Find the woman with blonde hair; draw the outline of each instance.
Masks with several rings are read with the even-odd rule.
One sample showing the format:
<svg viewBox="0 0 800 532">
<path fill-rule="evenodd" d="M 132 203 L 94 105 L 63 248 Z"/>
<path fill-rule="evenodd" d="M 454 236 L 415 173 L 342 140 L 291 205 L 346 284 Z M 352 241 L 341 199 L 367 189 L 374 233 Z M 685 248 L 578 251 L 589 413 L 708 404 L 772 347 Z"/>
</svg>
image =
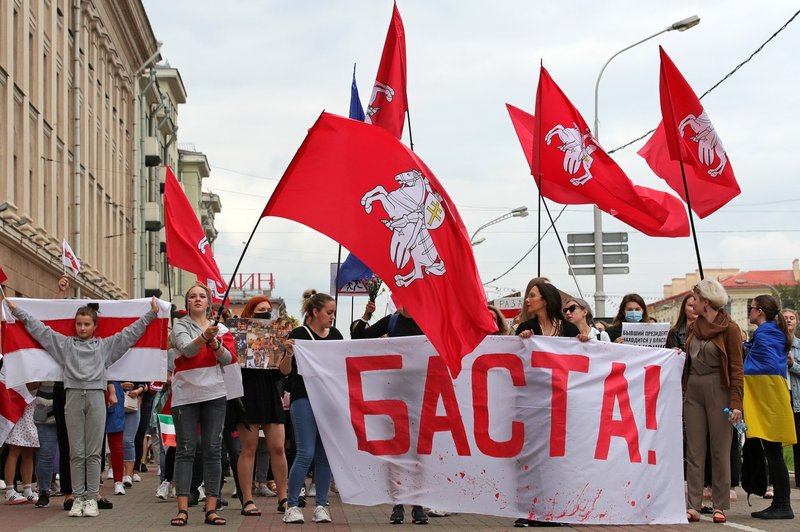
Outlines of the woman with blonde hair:
<svg viewBox="0 0 800 532">
<path fill-rule="evenodd" d="M 694 300 L 693 307 L 697 317 L 686 341 L 687 362 L 684 371 L 685 386 L 684 403 L 684 416 L 686 439 L 687 518 L 691 522 L 699 521 L 702 508 L 707 439 L 710 443 L 712 469 L 712 481 L 713 523 L 726 523 L 725 510 L 730 509 L 730 451 L 732 436 L 731 424 L 742 420 L 742 406 L 743 386 L 741 334 L 738 325 L 730 318 L 725 309 L 728 297 L 722 285 L 716 280 L 706 279 L 700 281 L 693 289 Z M 730 421 L 722 411 L 728 407 L 732 413 Z"/>
<path fill-rule="evenodd" d="M 594 327 L 592 323 L 593 319 L 593 315 L 590 305 L 584 300 L 580 298 L 569 298 L 566 302 L 562 311 L 565 319 L 577 327 L 580 333 L 577 337 L 581 341 L 585 342 L 591 339 L 596 339 L 602 341 L 609 342 L 610 340 L 607 333 Z"/>
</svg>

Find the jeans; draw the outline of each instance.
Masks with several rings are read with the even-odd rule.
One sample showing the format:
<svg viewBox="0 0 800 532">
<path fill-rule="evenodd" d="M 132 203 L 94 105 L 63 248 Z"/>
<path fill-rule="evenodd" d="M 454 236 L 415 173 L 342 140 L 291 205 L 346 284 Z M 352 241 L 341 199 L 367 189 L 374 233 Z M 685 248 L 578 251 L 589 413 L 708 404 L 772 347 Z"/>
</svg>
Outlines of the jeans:
<svg viewBox="0 0 800 532">
<path fill-rule="evenodd" d="M 146 462 L 142 458 L 146 454 L 147 450 L 143 448 L 144 438 L 148 431 L 149 426 L 152 413 L 152 407 L 155 394 L 150 392 L 146 392 L 142 394 L 142 400 L 140 406 L 140 419 L 137 431 L 135 437 L 135 458 L 137 469 L 140 462 Z"/>
<path fill-rule="evenodd" d="M 198 437 L 197 428 L 199 423 L 201 435 L 201 453 L 203 469 L 203 477 L 207 496 L 217 497 L 221 474 L 221 458 L 222 434 L 226 408 L 226 397 L 216 399 L 172 407 L 172 412 L 176 435 L 176 452 L 174 476 L 176 484 L 176 495 L 181 496 L 189 496 Z"/>
<path fill-rule="evenodd" d="M 58 444 L 57 429 L 55 424 L 36 424 L 39 441 L 39 449 L 37 454 L 36 467 L 36 475 L 38 482 L 40 492 L 48 492 L 51 488 L 55 456 L 58 449 Z"/>
<path fill-rule="evenodd" d="M 313 460 L 315 464 L 315 472 L 314 479 L 317 490 L 315 505 L 327 506 L 328 500 L 328 493 L 332 474 L 328 461 L 317 427 L 309 399 L 304 398 L 294 400 L 291 404 L 290 411 L 294 433 L 294 440 L 296 448 L 296 454 L 289 473 L 288 486 L 288 498 L 287 507 L 298 506 L 300 489 L 304 484 L 307 473 Z"/>
<path fill-rule="evenodd" d="M 131 462 L 135 461 L 135 438 L 138 430 L 141 412 L 141 409 L 134 412 L 125 413 L 125 424 L 123 434 L 123 460 L 126 462 Z"/>
</svg>

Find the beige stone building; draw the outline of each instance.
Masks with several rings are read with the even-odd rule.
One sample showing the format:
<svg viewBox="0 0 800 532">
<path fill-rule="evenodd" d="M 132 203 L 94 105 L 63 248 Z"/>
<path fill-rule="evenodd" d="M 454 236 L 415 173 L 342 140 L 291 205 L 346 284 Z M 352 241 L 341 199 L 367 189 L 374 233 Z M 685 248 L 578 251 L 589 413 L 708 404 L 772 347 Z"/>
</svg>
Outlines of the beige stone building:
<svg viewBox="0 0 800 532">
<path fill-rule="evenodd" d="M 0 262 L 9 278 L 5 285 L 14 294 L 44 297 L 54 293 L 61 270 L 61 239 L 66 239 L 83 262 L 81 274 L 72 280 L 73 289 L 82 296 L 113 298 L 133 296 L 133 265 L 130 260 L 135 222 L 133 185 L 138 168 L 136 103 L 139 76 L 158 57 L 158 46 L 141 1 L 59 0 L 3 0 L 0 4 Z"/>
</svg>

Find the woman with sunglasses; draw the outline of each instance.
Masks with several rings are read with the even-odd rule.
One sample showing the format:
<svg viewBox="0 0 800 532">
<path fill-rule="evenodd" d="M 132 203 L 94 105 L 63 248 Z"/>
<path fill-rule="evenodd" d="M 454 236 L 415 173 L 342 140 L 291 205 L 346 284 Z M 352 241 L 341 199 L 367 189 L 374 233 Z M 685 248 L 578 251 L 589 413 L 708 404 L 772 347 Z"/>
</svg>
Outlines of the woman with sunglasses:
<svg viewBox="0 0 800 532">
<path fill-rule="evenodd" d="M 744 362 L 744 381 L 745 385 L 744 404 L 748 429 L 747 438 L 761 438 L 770 476 L 774 486 L 774 497 L 769 508 L 751 513 L 752 517 L 763 519 L 793 519 L 794 515 L 791 507 L 789 476 L 782 449 L 783 445 L 794 443 L 796 439 L 790 395 L 787 383 L 788 352 L 792 346 L 785 319 L 775 298 L 769 295 L 758 295 L 747 309 L 749 322 L 757 326 L 751 342 L 744 342 L 748 352 Z"/>
<path fill-rule="evenodd" d="M 562 310 L 565 319 L 577 327 L 580 332 L 577 337 L 580 341 L 584 342 L 593 339 L 597 339 L 601 341 L 610 342 L 608 334 L 604 331 L 600 331 L 592 325 L 593 317 L 591 308 L 587 302 L 580 298 L 572 298 L 567 300 L 565 306 Z"/>
<path fill-rule="evenodd" d="M 561 303 L 561 294 L 557 288 L 542 278 L 534 278 L 527 284 L 526 295 L 521 316 L 521 322 L 516 331 L 519 337 L 528 338 L 533 335 L 571 337 L 576 337 L 580 332 L 576 326 L 563 318 Z"/>
</svg>

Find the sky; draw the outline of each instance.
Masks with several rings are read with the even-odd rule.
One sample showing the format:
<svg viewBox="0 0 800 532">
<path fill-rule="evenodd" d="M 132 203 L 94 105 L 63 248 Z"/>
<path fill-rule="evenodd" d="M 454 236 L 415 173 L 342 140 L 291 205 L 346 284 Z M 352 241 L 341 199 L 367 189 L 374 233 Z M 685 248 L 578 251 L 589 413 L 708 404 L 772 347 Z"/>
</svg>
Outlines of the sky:
<svg viewBox="0 0 800 532">
<path fill-rule="evenodd" d="M 645 2 L 629 0 L 544 2 L 529 0 L 398 0 L 407 40 L 408 94 L 414 148 L 452 197 L 471 235 L 480 226 L 520 206 L 528 206 L 531 216 L 503 221 L 479 232 L 486 240 L 473 250 L 489 299 L 521 289 L 538 273 L 535 250 L 509 273 L 494 281 L 529 251 L 537 239 L 537 191 L 505 108 L 506 102 L 533 112 L 540 60 L 590 125 L 594 118 L 594 86 L 602 65 L 616 52 L 693 14 L 702 18 L 699 25 L 685 32 L 670 31 L 617 56 L 604 71 L 599 92 L 600 144 L 609 151 L 653 129 L 660 119 L 658 45 L 662 45 L 699 96 L 757 49 L 795 14 L 798 4 L 788 0 L 728 0 Z M 391 0 L 288 1 L 266 0 L 143 0 L 164 59 L 179 70 L 189 96 L 179 109 L 180 143 L 190 143 L 208 157 L 212 175 L 203 184 L 222 199 L 213 252 L 224 275 L 232 273 L 246 241 L 283 172 L 322 110 L 347 116 L 354 63 L 363 104 L 371 92 L 392 10 Z M 743 193 L 710 217 L 694 220 L 703 267 L 749 270 L 789 269 L 800 251 L 798 170 L 790 165 L 797 117 L 800 64 L 791 50 L 800 50 L 800 16 L 702 102 L 722 140 Z M 276 295 L 284 298 L 290 314 L 298 315 L 303 289 L 329 292 L 329 263 L 337 261 L 338 244 L 306 227 L 277 217 L 262 219 L 239 271 L 274 273 Z M 614 314 L 623 294 L 637 292 L 650 302 L 663 298 L 663 285 L 698 269 L 692 238 L 652 238 L 604 214 L 604 232 L 629 232 L 630 275 L 606 275 L 607 314 Z M 542 240 L 541 273 L 566 292 L 579 293 L 552 232 Z M 636 153 L 645 140 L 613 155 L 635 184 L 669 190 Z M 593 232 L 592 206 L 568 206 L 555 225 L 560 235 Z M 595 290 L 593 275 L 576 277 L 581 294 L 592 303 Z M 351 314 L 350 297 L 340 299 L 339 316 L 343 324 Z M 362 313 L 367 297 L 354 298 L 355 317 Z M 563 206 L 549 203 L 554 216 Z M 408 123 L 402 140 L 408 144 Z M 384 309 L 385 295 L 377 303 Z"/>
</svg>

